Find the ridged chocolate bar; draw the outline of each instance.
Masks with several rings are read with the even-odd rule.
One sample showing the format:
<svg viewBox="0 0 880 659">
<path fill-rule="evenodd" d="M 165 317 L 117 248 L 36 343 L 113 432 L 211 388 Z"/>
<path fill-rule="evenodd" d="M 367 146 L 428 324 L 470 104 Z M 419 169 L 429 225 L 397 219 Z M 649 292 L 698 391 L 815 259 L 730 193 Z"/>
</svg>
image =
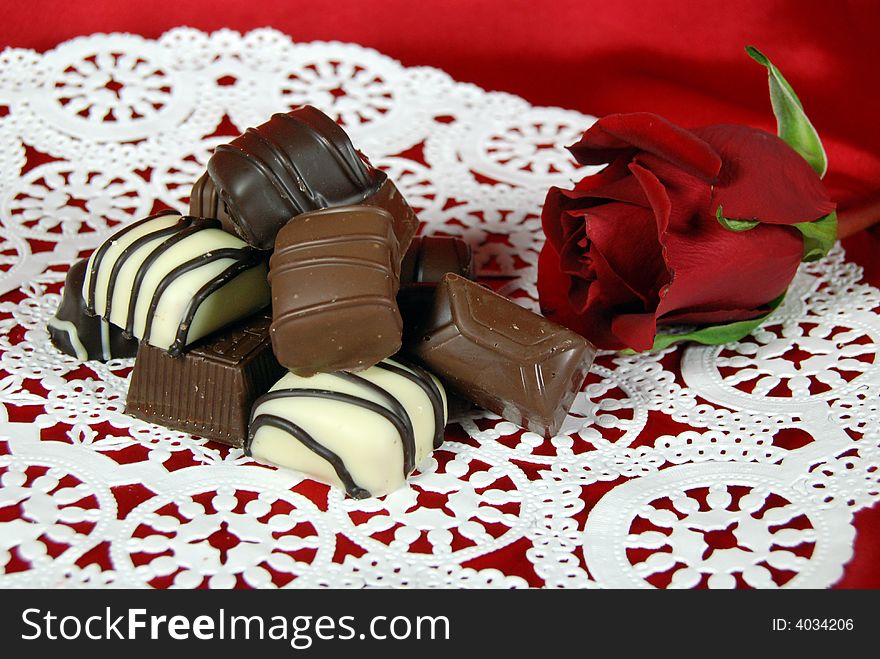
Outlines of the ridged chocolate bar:
<svg viewBox="0 0 880 659">
<path fill-rule="evenodd" d="M 268 393 L 258 399 L 254 405 L 246 452 L 258 460 L 293 469 L 344 488 L 353 498 L 380 496 L 400 487 L 420 462 L 443 442 L 446 417 L 446 400 L 444 390 L 439 380 L 422 368 L 396 358 L 385 360 L 357 374 L 344 372 L 322 373 L 306 379 L 290 373 L 281 378 Z"/>
<path fill-rule="evenodd" d="M 292 220 L 280 231 L 270 263 L 269 281 L 271 286 L 273 321 L 271 328 L 272 344 L 278 360 L 287 368 L 301 375 L 342 370 L 362 370 L 397 352 L 401 344 L 402 324 L 395 298 L 399 285 L 395 266 L 400 260 L 391 214 L 384 210 L 367 206 L 353 206 L 305 213 Z"/>
<path fill-rule="evenodd" d="M 394 217 L 398 242 L 404 250 L 417 228 L 417 221 L 411 209 L 384 173 L 369 166 L 355 149 L 345 131 L 325 114 L 310 106 L 303 106 L 285 114 L 276 114 L 267 122 L 246 132 L 228 144 L 219 146 L 208 162 L 207 168 L 239 236 L 249 244 L 264 250 L 272 249 L 278 232 L 290 218 L 305 212 L 331 207 L 365 203 L 385 207 Z"/>
<path fill-rule="evenodd" d="M 213 181 L 206 171 L 195 183 L 191 191 L 189 205 L 189 216 L 218 219 L 223 230 L 236 235 L 235 226 L 230 217 L 223 202 L 220 198 Z"/>
<path fill-rule="evenodd" d="M 83 295 L 83 284 L 87 267 L 87 260 L 83 259 L 73 264 L 67 274 L 60 304 L 56 313 L 48 322 L 48 331 L 52 342 L 60 351 L 83 361 L 90 360 L 106 361 L 113 358 L 135 357 L 138 347 L 138 341 L 124 336 L 123 330 L 111 324 L 104 319 L 88 313 Z"/>
<path fill-rule="evenodd" d="M 454 391 L 508 420 L 546 437 L 557 433 L 587 375 L 595 354 L 593 346 L 581 336 L 526 309 L 458 275 L 447 274 L 438 286 L 432 310 L 417 338 L 407 345 L 408 352 L 441 378 Z"/>
<path fill-rule="evenodd" d="M 268 390 L 284 372 L 272 353 L 268 332 L 270 319 L 267 313 L 262 313 L 250 320 L 210 336 L 179 357 L 172 357 L 162 350 L 141 342 L 131 379 L 126 404 L 126 413 L 146 421 L 213 439 L 231 446 L 242 447 L 246 439 L 249 416 L 254 401 Z"/>
</svg>

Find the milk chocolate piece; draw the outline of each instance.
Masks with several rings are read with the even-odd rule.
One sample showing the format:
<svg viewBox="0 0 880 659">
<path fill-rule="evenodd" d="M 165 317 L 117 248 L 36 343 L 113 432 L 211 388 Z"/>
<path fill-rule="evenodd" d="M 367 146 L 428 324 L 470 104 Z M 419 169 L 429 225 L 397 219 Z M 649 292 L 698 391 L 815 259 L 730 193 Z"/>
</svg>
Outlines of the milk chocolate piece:
<svg viewBox="0 0 880 659">
<path fill-rule="evenodd" d="M 196 218 L 171 212 L 164 212 L 126 226 L 103 243 L 90 257 L 83 287 L 88 311 L 106 319 L 132 336 L 175 355 L 180 353 L 185 346 L 225 326 L 248 317 L 269 303 L 269 293 L 265 255 L 220 229 L 217 219 Z"/>
<path fill-rule="evenodd" d="M 384 173 L 369 166 L 355 149 L 345 131 L 329 117 L 312 106 L 303 106 L 285 114 L 276 114 L 267 122 L 246 132 L 226 145 L 218 146 L 209 161 L 207 168 L 239 236 L 249 244 L 264 250 L 272 249 L 277 233 L 289 219 L 299 214 L 324 208 L 365 203 L 383 207 L 393 215 L 398 242 L 404 250 L 417 230 L 417 219 L 403 198 Z"/>
<path fill-rule="evenodd" d="M 411 284 L 429 283 L 438 284 L 446 273 L 451 272 L 473 280 L 473 259 L 471 247 L 460 238 L 447 236 L 416 236 L 411 242 L 402 261 L 400 273 L 401 289 Z"/>
<path fill-rule="evenodd" d="M 268 313 L 264 312 L 251 319 L 208 337 L 179 357 L 172 357 L 162 350 L 141 342 L 131 379 L 126 404 L 126 413 L 149 422 L 192 433 L 236 447 L 243 447 L 247 434 L 248 419 L 254 401 L 268 390 L 284 372 L 272 353 L 268 332 L 270 320 Z"/>
<path fill-rule="evenodd" d="M 106 320 L 88 313 L 83 296 L 83 283 L 87 266 L 87 260 L 83 259 L 73 264 L 67 274 L 60 304 L 56 313 L 48 322 L 48 330 L 52 343 L 62 352 L 83 361 L 90 360 L 106 361 L 113 358 L 126 358 L 135 356 L 138 348 L 138 340 L 124 337 L 122 329 L 112 325 Z"/>
<path fill-rule="evenodd" d="M 205 172 L 194 184 L 190 195 L 189 208 L 189 215 L 202 218 L 211 218 L 219 220 L 223 230 L 236 235 L 235 226 L 230 217 L 223 202 L 220 198 L 210 176 Z"/>
<path fill-rule="evenodd" d="M 593 346 L 581 336 L 526 309 L 458 275 L 447 274 L 437 288 L 433 308 L 418 338 L 408 345 L 409 353 L 443 379 L 449 387 L 476 403 L 508 420 L 546 437 L 557 433 L 587 375 L 595 354 Z"/>
<path fill-rule="evenodd" d="M 270 263 L 273 321 L 271 328 L 272 345 L 279 361 L 289 369 L 301 375 L 342 370 L 363 370 L 398 351 L 401 343 L 402 324 L 395 298 L 399 284 L 394 265 L 399 263 L 398 248 L 390 214 L 384 210 L 367 206 L 352 206 L 311 212 L 295 217 L 280 231 Z"/>
<path fill-rule="evenodd" d="M 445 392 L 438 379 L 422 368 L 396 358 L 386 360 L 357 374 L 342 372 L 318 374 L 308 379 L 288 373 L 255 402 L 245 452 L 261 461 L 297 470 L 323 481 L 342 487 L 354 498 L 384 495 L 401 486 L 420 462 L 442 443 L 447 415 Z"/>
</svg>

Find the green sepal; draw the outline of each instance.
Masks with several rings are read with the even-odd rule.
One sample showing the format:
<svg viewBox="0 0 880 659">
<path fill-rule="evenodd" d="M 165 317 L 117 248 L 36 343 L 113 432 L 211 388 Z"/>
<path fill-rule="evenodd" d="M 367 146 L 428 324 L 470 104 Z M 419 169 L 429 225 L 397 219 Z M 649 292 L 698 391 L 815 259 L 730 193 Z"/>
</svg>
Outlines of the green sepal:
<svg viewBox="0 0 880 659">
<path fill-rule="evenodd" d="M 805 159 L 821 178 L 827 170 L 827 157 L 817 132 L 805 113 L 801 103 L 791 86 L 769 59 L 753 46 L 746 46 L 746 51 L 750 57 L 767 68 L 772 108 L 777 120 L 778 135 L 782 139 Z"/>
<path fill-rule="evenodd" d="M 799 223 L 791 225 L 802 233 L 804 245 L 802 261 L 807 262 L 819 260 L 825 256 L 834 244 L 837 236 L 837 216 L 836 211 L 815 221 Z"/>
<path fill-rule="evenodd" d="M 769 303 L 769 311 L 758 318 L 721 325 L 712 325 L 696 329 L 687 333 L 675 334 L 657 334 L 653 345 L 650 351 L 655 352 L 679 342 L 690 341 L 706 345 L 720 345 L 740 340 L 751 333 L 763 323 L 784 300 L 785 292 Z M 625 354 L 637 354 L 632 349 L 621 351 Z"/>
<path fill-rule="evenodd" d="M 759 224 L 759 220 L 753 220 L 733 219 L 724 217 L 722 207 L 720 204 L 715 212 L 716 220 L 726 229 L 735 232 L 742 232 L 753 228 Z"/>
</svg>

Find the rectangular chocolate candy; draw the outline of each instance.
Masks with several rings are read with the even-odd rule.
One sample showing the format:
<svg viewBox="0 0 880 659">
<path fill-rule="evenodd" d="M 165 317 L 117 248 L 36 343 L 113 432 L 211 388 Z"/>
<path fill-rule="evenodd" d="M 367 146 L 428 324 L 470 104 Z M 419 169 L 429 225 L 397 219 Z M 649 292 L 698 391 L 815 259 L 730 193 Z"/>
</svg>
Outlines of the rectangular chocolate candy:
<svg viewBox="0 0 880 659">
<path fill-rule="evenodd" d="M 415 215 L 394 185 L 385 174 L 369 165 L 355 149 L 345 131 L 329 117 L 314 107 L 302 106 L 284 114 L 275 114 L 267 122 L 247 131 L 227 144 L 219 146 L 208 162 L 207 169 L 238 235 L 249 244 L 264 250 L 272 249 L 277 234 L 289 219 L 299 214 L 324 208 L 358 204 L 376 205 L 389 211 L 394 219 L 395 233 L 403 251 L 419 227 Z"/>
<path fill-rule="evenodd" d="M 191 191 L 188 215 L 201 218 L 213 218 L 218 220 L 223 230 L 236 236 L 235 226 L 230 217 L 223 202 L 220 198 L 212 179 L 206 171 L 195 183 Z"/>
<path fill-rule="evenodd" d="M 416 467 L 442 443 L 447 415 L 444 389 L 437 378 L 418 366 L 395 358 L 385 360 L 357 374 L 342 372 L 317 374 L 306 379 L 289 372 L 254 403 L 246 453 L 263 462 L 297 470 L 320 480 L 342 487 L 354 498 L 384 495 L 400 487 Z"/>
<path fill-rule="evenodd" d="M 432 310 L 417 336 L 407 347 L 409 353 L 441 378 L 454 391 L 510 421 L 546 437 L 557 433 L 587 375 L 595 354 L 593 346 L 581 336 L 526 309 L 458 275 L 447 274 L 438 286 Z"/>
<path fill-rule="evenodd" d="M 173 355 L 179 354 L 190 344 L 223 327 L 249 317 L 270 303 L 265 256 L 239 239 L 219 229 L 217 220 L 184 216 L 171 212 L 164 212 L 125 226 L 102 243 L 90 257 L 83 282 L 83 292 L 88 312 L 98 315 L 146 343 L 166 350 Z"/>
<path fill-rule="evenodd" d="M 273 348 L 278 359 L 285 367 L 303 376 L 340 370 L 363 370 L 398 351 L 401 345 L 402 324 L 395 298 L 399 285 L 396 269 L 400 259 L 391 215 L 385 210 L 368 206 L 349 206 L 306 213 L 293 218 L 278 234 L 275 250 L 270 260 L 269 280 L 271 288 L 273 319 L 271 330 Z"/>
<path fill-rule="evenodd" d="M 162 350 L 141 342 L 131 378 L 125 412 L 146 421 L 209 438 L 234 447 L 243 447 L 246 438 L 249 415 L 254 401 L 268 390 L 284 372 L 273 355 L 268 334 L 270 318 L 265 312 L 244 322 L 210 336 L 179 357 L 172 357 Z"/>
</svg>

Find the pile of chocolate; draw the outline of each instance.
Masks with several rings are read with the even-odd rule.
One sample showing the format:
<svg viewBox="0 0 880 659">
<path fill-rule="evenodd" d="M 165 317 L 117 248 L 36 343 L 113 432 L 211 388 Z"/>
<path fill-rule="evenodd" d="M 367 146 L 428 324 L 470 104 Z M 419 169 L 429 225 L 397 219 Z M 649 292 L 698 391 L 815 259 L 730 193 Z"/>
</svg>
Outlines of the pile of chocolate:
<svg viewBox="0 0 880 659">
<path fill-rule="evenodd" d="M 125 411 L 136 417 L 240 447 L 258 460 L 290 468 L 342 487 L 353 497 L 379 496 L 394 490 L 443 439 L 450 399 L 470 401 L 544 436 L 555 435 L 586 376 L 595 351 L 582 337 L 472 282 L 472 250 L 456 237 L 415 237 L 419 221 L 392 181 L 357 151 L 341 127 L 318 110 L 308 105 L 280 115 L 217 148 L 192 191 L 188 216 L 167 210 L 124 227 L 68 272 L 60 308 L 48 327 L 55 347 L 82 360 L 136 356 Z"/>
</svg>

